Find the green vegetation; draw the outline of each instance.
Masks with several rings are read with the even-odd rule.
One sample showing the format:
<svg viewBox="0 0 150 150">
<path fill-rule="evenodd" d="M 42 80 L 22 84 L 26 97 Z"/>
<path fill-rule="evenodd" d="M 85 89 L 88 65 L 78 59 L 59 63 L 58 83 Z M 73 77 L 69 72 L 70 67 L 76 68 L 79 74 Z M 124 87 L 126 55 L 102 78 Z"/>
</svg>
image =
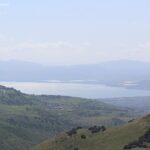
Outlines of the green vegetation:
<svg viewBox="0 0 150 150">
<path fill-rule="evenodd" d="M 48 138 L 48 137 L 68 129 L 78 126 L 82 126 L 87 127 L 95 125 L 108 125 L 106 126 L 122 124 L 132 118 L 134 114 L 132 110 L 120 108 L 94 100 L 85 99 L 69 97 L 61 96 L 42 96 L 30 95 L 24 94 L 14 89 L 0 86 L 0 146 L 2 150 L 29 150 L 33 146 Z"/>
<path fill-rule="evenodd" d="M 34 150 L 101 150 L 124 150 L 125 145 L 127 145 L 132 142 L 134 141 L 138 141 L 138 139 L 144 135 L 150 128 L 150 115 L 147 116 L 139 120 L 136 120 L 125 125 L 117 127 L 113 127 L 109 128 L 102 132 L 94 133 L 90 133 L 92 132 L 88 130 L 90 129 L 79 129 L 76 134 L 72 136 L 68 136 L 68 134 L 64 133 L 55 137 L 50 139 L 34 148 Z M 131 148 L 131 150 L 150 150 L 150 133 L 148 137 L 147 135 L 146 137 L 149 142 L 146 144 L 149 145 L 149 148 L 142 148 L 138 147 L 134 148 Z M 85 137 L 87 138 L 81 138 L 81 135 Z"/>
</svg>

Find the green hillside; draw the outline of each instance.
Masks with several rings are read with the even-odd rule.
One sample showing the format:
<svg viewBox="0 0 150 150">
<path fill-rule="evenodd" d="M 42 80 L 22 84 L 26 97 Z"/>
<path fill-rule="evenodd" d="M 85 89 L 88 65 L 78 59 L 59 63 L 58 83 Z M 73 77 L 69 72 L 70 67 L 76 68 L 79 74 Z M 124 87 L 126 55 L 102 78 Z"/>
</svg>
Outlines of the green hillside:
<svg viewBox="0 0 150 150">
<path fill-rule="evenodd" d="M 68 133 L 63 133 L 60 135 L 50 139 L 34 148 L 34 150 L 130 150 L 128 149 L 135 150 L 150 150 L 150 115 L 147 116 L 139 120 L 134 121 L 122 126 L 118 127 L 107 128 L 106 130 L 99 131 L 95 133 L 92 133 L 91 130 L 87 129 L 77 129 L 75 134 L 72 130 L 73 135 L 69 137 Z M 146 147 L 148 148 L 143 148 Z"/>
<path fill-rule="evenodd" d="M 46 139 L 50 136 L 68 129 L 78 126 L 82 126 L 86 127 L 94 125 L 98 125 L 102 124 L 107 125 L 111 125 L 122 124 L 133 117 L 133 113 L 130 109 L 126 109 L 120 108 L 94 100 L 85 99 L 69 97 L 61 96 L 42 96 L 30 95 L 24 94 L 12 88 L 7 88 L 0 85 L 0 149 L 5 150 L 29 150 L 33 146 L 38 143 Z"/>
</svg>

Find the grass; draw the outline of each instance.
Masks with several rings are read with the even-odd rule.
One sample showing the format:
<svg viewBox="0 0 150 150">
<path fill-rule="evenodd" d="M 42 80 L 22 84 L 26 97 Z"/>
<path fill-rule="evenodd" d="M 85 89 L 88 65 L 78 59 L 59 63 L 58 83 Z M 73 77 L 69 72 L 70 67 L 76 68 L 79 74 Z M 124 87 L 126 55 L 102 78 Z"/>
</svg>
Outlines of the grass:
<svg viewBox="0 0 150 150">
<path fill-rule="evenodd" d="M 6 150 L 29 150 L 33 146 L 41 142 L 51 136 L 61 132 L 67 129 L 78 126 L 82 126 L 87 127 L 93 125 L 99 125 L 104 124 L 110 126 L 118 124 L 122 124 L 133 117 L 135 115 L 133 111 L 129 109 L 120 108 L 94 100 L 78 98 L 61 96 L 42 96 L 30 95 L 24 94 L 14 89 L 0 86 L 0 145 L 1 149 Z"/>
<path fill-rule="evenodd" d="M 94 134 L 90 133 L 87 129 L 83 129 L 79 130 L 77 134 L 72 137 L 68 137 L 67 134 L 63 133 L 62 134 L 50 139 L 35 147 L 34 150 L 58 150 L 56 149 L 63 150 L 73 150 L 76 148 L 78 148 L 80 150 L 101 150 L 99 149 L 106 150 L 123 150 L 123 147 L 127 144 L 136 140 L 146 132 L 150 127 L 150 120 L 149 122 L 150 117 L 149 115 L 149 119 L 147 118 L 141 119 L 137 121 L 130 123 L 127 124 L 122 126 L 109 128 L 104 132 L 102 133 L 98 133 Z M 146 149 L 142 148 L 136 148 L 131 150 L 146 150 L 150 149 L 150 148 Z M 81 139 L 81 136 L 83 133 L 86 137 L 86 139 Z"/>
</svg>

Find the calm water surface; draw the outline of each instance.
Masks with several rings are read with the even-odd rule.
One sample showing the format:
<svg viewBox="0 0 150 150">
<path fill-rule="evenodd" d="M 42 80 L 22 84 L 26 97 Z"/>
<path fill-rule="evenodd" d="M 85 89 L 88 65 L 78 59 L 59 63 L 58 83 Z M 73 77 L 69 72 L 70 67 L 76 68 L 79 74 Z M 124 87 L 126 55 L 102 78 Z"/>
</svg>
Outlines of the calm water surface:
<svg viewBox="0 0 150 150">
<path fill-rule="evenodd" d="M 32 94 L 38 94 L 59 95 L 75 96 L 79 97 L 92 98 L 103 98 L 122 97 L 141 96 L 150 96 L 150 91 L 140 90 L 127 89 L 118 87 L 111 87 L 103 85 L 94 84 L 90 84 L 72 83 L 65 83 L 41 82 L 37 83 L 29 82 L 0 82 L 0 85 L 3 85 L 8 87 L 12 87 L 25 93 Z"/>
</svg>

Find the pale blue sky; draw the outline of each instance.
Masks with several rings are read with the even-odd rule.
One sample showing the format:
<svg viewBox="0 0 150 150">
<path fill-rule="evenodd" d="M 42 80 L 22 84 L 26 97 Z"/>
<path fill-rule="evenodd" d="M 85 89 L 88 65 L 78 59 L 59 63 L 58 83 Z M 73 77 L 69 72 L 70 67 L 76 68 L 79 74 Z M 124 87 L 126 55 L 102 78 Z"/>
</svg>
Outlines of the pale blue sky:
<svg viewBox="0 0 150 150">
<path fill-rule="evenodd" d="M 69 64 L 81 64 L 98 63 L 102 61 L 121 59 L 132 59 L 150 61 L 150 1 L 148 0 L 76 0 L 74 1 L 68 0 L 5 0 L 0 0 L 0 60 L 18 60 L 31 61 L 50 65 Z"/>
</svg>

